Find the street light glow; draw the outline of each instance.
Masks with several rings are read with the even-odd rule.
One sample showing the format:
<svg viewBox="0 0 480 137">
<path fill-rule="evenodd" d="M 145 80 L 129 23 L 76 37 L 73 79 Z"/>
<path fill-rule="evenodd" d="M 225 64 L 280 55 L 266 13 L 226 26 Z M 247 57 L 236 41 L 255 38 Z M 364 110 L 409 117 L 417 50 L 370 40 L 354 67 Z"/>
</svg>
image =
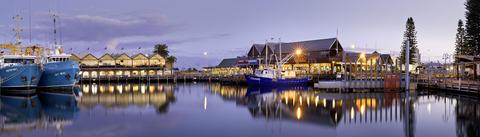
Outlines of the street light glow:
<svg viewBox="0 0 480 137">
<path fill-rule="evenodd" d="M 298 49 L 295 51 L 296 55 L 301 55 L 302 54 L 302 50 L 300 49 Z"/>
</svg>

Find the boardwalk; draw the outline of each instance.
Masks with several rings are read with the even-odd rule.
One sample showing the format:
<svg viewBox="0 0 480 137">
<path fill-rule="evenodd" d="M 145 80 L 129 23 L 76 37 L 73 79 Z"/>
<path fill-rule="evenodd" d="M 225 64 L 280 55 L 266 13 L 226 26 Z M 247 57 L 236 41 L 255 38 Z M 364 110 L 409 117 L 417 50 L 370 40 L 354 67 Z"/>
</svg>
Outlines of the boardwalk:
<svg viewBox="0 0 480 137">
<path fill-rule="evenodd" d="M 445 91 L 450 91 L 470 94 L 479 95 L 480 95 L 480 82 L 478 81 L 466 80 L 446 79 L 445 80 L 441 79 L 442 80 L 420 80 L 417 85 L 421 88 L 431 89 Z"/>
</svg>

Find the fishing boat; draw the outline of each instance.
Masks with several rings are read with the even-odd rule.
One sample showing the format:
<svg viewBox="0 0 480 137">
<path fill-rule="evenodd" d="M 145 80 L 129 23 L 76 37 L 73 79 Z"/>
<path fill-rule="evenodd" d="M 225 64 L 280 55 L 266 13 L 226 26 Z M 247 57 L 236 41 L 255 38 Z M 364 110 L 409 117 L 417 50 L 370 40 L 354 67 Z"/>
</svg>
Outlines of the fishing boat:
<svg viewBox="0 0 480 137">
<path fill-rule="evenodd" d="M 6 89 L 4 88 L 13 89 L 29 89 L 36 88 L 41 77 L 41 69 L 39 65 L 35 63 L 35 56 L 13 55 L 0 55 L 0 78 L 1 88 Z"/>
<path fill-rule="evenodd" d="M 304 77 L 300 77 L 296 76 L 294 71 L 283 71 L 282 66 L 286 63 L 293 57 L 296 55 L 301 55 L 302 53 L 302 49 L 298 49 L 294 52 L 296 53 L 292 53 L 288 54 L 285 58 L 282 58 L 281 53 L 279 58 L 276 57 L 278 55 L 274 54 L 276 61 L 275 68 L 267 67 L 270 66 L 268 58 L 268 50 L 266 50 L 265 59 L 264 57 L 265 63 L 265 68 L 260 70 L 255 70 L 254 74 L 249 74 L 245 75 L 245 78 L 248 86 L 297 86 L 308 85 L 309 79 L 310 78 Z M 280 49 L 280 53 L 282 52 L 281 49 L 281 41 L 279 45 Z M 264 46 L 268 46 L 267 44 Z"/>
<path fill-rule="evenodd" d="M 296 86 L 307 85 L 309 81 L 310 80 L 306 77 L 300 78 L 293 77 L 289 78 L 288 77 L 276 76 L 275 73 L 276 73 L 275 69 L 271 69 L 257 70 L 256 70 L 254 74 L 246 75 L 245 74 L 246 81 L 249 86 Z"/>
<path fill-rule="evenodd" d="M 70 88 L 75 85 L 79 78 L 79 74 L 80 70 L 78 62 L 70 60 L 70 54 L 63 53 L 61 46 L 56 46 L 55 50 L 44 58 L 44 62 L 43 66 L 44 70 L 42 76 L 38 85 L 38 87 L 43 88 Z"/>
<path fill-rule="evenodd" d="M 21 42 L 20 33 L 22 29 L 20 27 L 20 23 L 21 17 L 18 15 L 14 17 L 16 24 L 14 31 L 16 32 L 15 37 L 16 42 L 14 43 L 0 44 L 0 48 L 9 50 L 9 52 L 4 52 L 3 49 L 0 53 L 0 85 L 2 89 L 15 89 L 13 90 L 8 90 L 16 94 L 29 94 L 33 92 L 27 92 L 28 90 L 20 92 L 15 91 L 18 89 L 29 89 L 36 88 L 41 77 L 41 71 L 40 65 L 36 63 L 37 56 L 27 55 L 21 52 Z M 0 93 L 5 94 L 5 91 Z"/>
<path fill-rule="evenodd" d="M 70 60 L 71 55 L 64 52 L 62 45 L 62 40 L 60 40 L 58 45 L 56 35 L 57 37 L 57 31 L 56 24 L 58 16 L 57 14 L 53 14 L 53 30 L 54 36 L 53 43 L 54 41 L 53 49 L 47 50 L 50 51 L 43 55 L 42 59 L 44 71 L 40 80 L 39 85 L 40 88 L 72 88 L 76 83 L 79 79 L 79 74 L 80 70 L 78 62 Z"/>
</svg>

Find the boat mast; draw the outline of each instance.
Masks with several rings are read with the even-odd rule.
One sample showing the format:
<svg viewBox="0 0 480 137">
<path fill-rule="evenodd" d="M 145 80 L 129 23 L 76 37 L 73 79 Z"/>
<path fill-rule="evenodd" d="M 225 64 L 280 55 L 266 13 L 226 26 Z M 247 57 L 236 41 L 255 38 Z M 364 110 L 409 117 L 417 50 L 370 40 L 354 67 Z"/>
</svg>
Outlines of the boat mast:
<svg viewBox="0 0 480 137">
<path fill-rule="evenodd" d="M 20 33 L 23 31 L 20 25 L 22 19 L 24 19 L 19 15 L 14 16 L 13 18 L 15 22 L 15 28 L 13 29 L 15 32 L 15 45 L 20 45 L 21 43 L 21 38 Z"/>
<path fill-rule="evenodd" d="M 266 53 L 265 58 L 265 68 L 264 68 L 265 70 L 268 66 L 268 40 L 265 40 L 265 49 Z"/>
<path fill-rule="evenodd" d="M 280 63 L 278 59 L 277 60 L 277 66 L 278 72 L 277 72 L 279 77 L 281 77 L 281 73 L 283 70 L 283 66 L 282 68 L 283 65 L 278 64 Z M 281 38 L 278 38 L 279 48 L 279 59 L 282 60 L 282 44 L 281 46 L 282 42 L 281 44 Z"/>
<path fill-rule="evenodd" d="M 56 20 L 58 16 L 58 14 L 57 16 L 54 12 L 52 15 L 53 21 L 53 35 L 54 45 L 57 45 L 57 41 L 56 34 L 57 36 L 56 32 L 57 34 L 56 24 Z"/>
</svg>

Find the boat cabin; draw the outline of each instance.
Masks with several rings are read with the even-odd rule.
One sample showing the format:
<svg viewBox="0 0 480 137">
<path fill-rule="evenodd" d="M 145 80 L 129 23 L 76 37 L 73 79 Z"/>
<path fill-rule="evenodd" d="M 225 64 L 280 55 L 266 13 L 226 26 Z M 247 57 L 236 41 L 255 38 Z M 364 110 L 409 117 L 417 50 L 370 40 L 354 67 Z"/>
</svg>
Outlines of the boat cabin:
<svg viewBox="0 0 480 137">
<path fill-rule="evenodd" d="M 0 62 L 1 66 L 9 66 L 19 64 L 31 64 L 35 63 L 35 56 L 31 56 L 17 55 L 3 55 L 1 56 L 0 57 Z"/>
<path fill-rule="evenodd" d="M 275 70 L 271 69 L 264 69 L 262 70 L 255 70 L 255 75 L 259 77 L 270 78 L 274 78 L 275 76 Z"/>
<path fill-rule="evenodd" d="M 60 55 L 51 55 L 47 57 L 47 63 L 54 62 L 65 62 L 70 60 L 70 55 L 64 54 Z"/>
</svg>

